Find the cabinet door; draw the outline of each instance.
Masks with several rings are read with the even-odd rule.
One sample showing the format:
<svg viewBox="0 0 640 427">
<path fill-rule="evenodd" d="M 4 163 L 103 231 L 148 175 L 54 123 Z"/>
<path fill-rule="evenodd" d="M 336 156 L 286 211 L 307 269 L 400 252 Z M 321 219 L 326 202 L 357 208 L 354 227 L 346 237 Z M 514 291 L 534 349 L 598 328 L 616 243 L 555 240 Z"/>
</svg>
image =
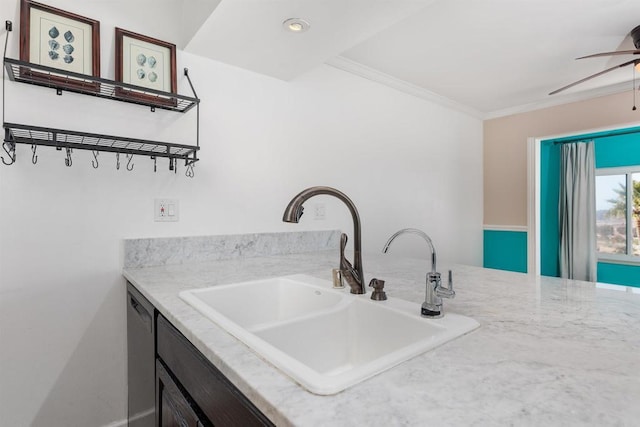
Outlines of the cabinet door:
<svg viewBox="0 0 640 427">
<path fill-rule="evenodd" d="M 157 335 L 157 354 L 172 376 L 189 395 L 200 412 L 212 425 L 228 427 L 261 427 L 273 425 L 255 406 L 166 319 L 158 314 L 156 327 Z"/>
<path fill-rule="evenodd" d="M 190 404 L 187 396 L 183 395 L 181 391 L 169 375 L 161 362 L 156 359 L 156 381 L 157 385 L 156 389 L 157 397 L 157 427 L 200 427 L 205 425 L 199 418 Z"/>
</svg>

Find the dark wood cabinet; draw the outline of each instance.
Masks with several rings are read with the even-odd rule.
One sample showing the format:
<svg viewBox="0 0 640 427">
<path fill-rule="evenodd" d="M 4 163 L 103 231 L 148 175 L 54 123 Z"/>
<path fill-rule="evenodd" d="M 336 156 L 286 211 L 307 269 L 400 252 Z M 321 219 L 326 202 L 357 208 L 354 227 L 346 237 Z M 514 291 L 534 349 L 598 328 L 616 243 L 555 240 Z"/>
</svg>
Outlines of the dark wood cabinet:
<svg viewBox="0 0 640 427">
<path fill-rule="evenodd" d="M 198 416 L 188 399 L 179 388 L 168 373 L 159 358 L 156 362 L 156 404 L 157 424 L 161 427 L 198 427 L 206 425 Z"/>
<path fill-rule="evenodd" d="M 163 316 L 158 315 L 156 327 L 157 335 L 156 345 L 159 363 L 164 365 L 168 371 L 187 395 L 187 401 L 191 401 L 195 412 L 202 413 L 201 421 L 205 426 L 209 422 L 215 426 L 243 427 L 262 426 L 272 426 L 273 424 L 212 364 Z"/>
<path fill-rule="evenodd" d="M 128 343 L 129 375 L 128 382 L 130 395 L 129 404 L 129 425 L 165 427 L 208 427 L 215 426 L 232 427 L 273 426 L 269 419 L 245 396 L 195 347 L 134 288 L 133 284 L 128 283 Z M 138 400 L 144 403 L 137 404 Z"/>
</svg>

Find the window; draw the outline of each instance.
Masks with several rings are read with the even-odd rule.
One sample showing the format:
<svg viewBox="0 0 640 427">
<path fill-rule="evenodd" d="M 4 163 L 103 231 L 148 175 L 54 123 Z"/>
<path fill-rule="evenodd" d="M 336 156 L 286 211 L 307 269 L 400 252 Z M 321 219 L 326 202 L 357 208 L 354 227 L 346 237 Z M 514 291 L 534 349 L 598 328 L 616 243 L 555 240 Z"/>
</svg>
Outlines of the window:
<svg viewBox="0 0 640 427">
<path fill-rule="evenodd" d="M 640 262 L 640 166 L 628 168 L 622 168 L 600 169 L 596 170 L 596 228 L 598 257 L 602 259 Z"/>
</svg>

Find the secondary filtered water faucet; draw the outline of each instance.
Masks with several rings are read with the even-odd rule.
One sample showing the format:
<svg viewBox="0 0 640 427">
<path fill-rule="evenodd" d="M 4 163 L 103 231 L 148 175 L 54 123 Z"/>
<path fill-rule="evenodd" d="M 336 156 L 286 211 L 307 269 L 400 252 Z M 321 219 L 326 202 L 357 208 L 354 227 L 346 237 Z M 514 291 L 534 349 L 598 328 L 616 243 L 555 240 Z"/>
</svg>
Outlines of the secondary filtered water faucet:
<svg viewBox="0 0 640 427">
<path fill-rule="evenodd" d="M 421 236 L 427 243 L 431 252 L 431 269 L 426 276 L 426 294 L 424 303 L 422 304 L 421 313 L 422 316 L 432 318 L 439 318 L 444 315 L 443 311 L 442 298 L 455 298 L 455 293 L 453 290 L 452 277 L 452 273 L 449 269 L 448 276 L 448 284 L 446 288 L 441 286 L 441 275 L 436 270 L 436 250 L 431 240 L 427 234 L 420 230 L 413 228 L 407 228 L 398 231 L 391 236 L 386 243 L 383 249 L 383 253 L 387 253 L 388 249 L 395 238 L 403 234 L 415 234 Z"/>
<path fill-rule="evenodd" d="M 303 203 L 310 198 L 317 195 L 329 195 L 337 198 L 346 204 L 352 216 L 354 225 L 354 260 L 353 265 L 345 258 L 343 248 L 343 242 L 346 244 L 345 234 L 341 239 L 340 269 L 343 277 L 349 285 L 353 294 L 366 294 L 363 272 L 361 253 L 361 231 L 359 214 L 353 202 L 343 193 L 331 187 L 317 186 L 305 189 L 293 198 L 287 206 L 283 215 L 283 222 L 298 223 L 303 213 Z"/>
</svg>

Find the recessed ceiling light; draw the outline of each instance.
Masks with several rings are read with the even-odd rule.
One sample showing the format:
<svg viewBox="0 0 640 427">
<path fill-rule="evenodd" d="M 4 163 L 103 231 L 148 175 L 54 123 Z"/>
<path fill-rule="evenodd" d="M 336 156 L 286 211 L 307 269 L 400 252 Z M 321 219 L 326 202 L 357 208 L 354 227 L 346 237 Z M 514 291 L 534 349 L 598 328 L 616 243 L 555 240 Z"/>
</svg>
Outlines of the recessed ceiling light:
<svg viewBox="0 0 640 427">
<path fill-rule="evenodd" d="M 299 18 L 289 18 L 283 22 L 283 27 L 288 31 L 296 33 L 301 33 L 307 31 L 311 25 L 306 21 Z"/>
</svg>

